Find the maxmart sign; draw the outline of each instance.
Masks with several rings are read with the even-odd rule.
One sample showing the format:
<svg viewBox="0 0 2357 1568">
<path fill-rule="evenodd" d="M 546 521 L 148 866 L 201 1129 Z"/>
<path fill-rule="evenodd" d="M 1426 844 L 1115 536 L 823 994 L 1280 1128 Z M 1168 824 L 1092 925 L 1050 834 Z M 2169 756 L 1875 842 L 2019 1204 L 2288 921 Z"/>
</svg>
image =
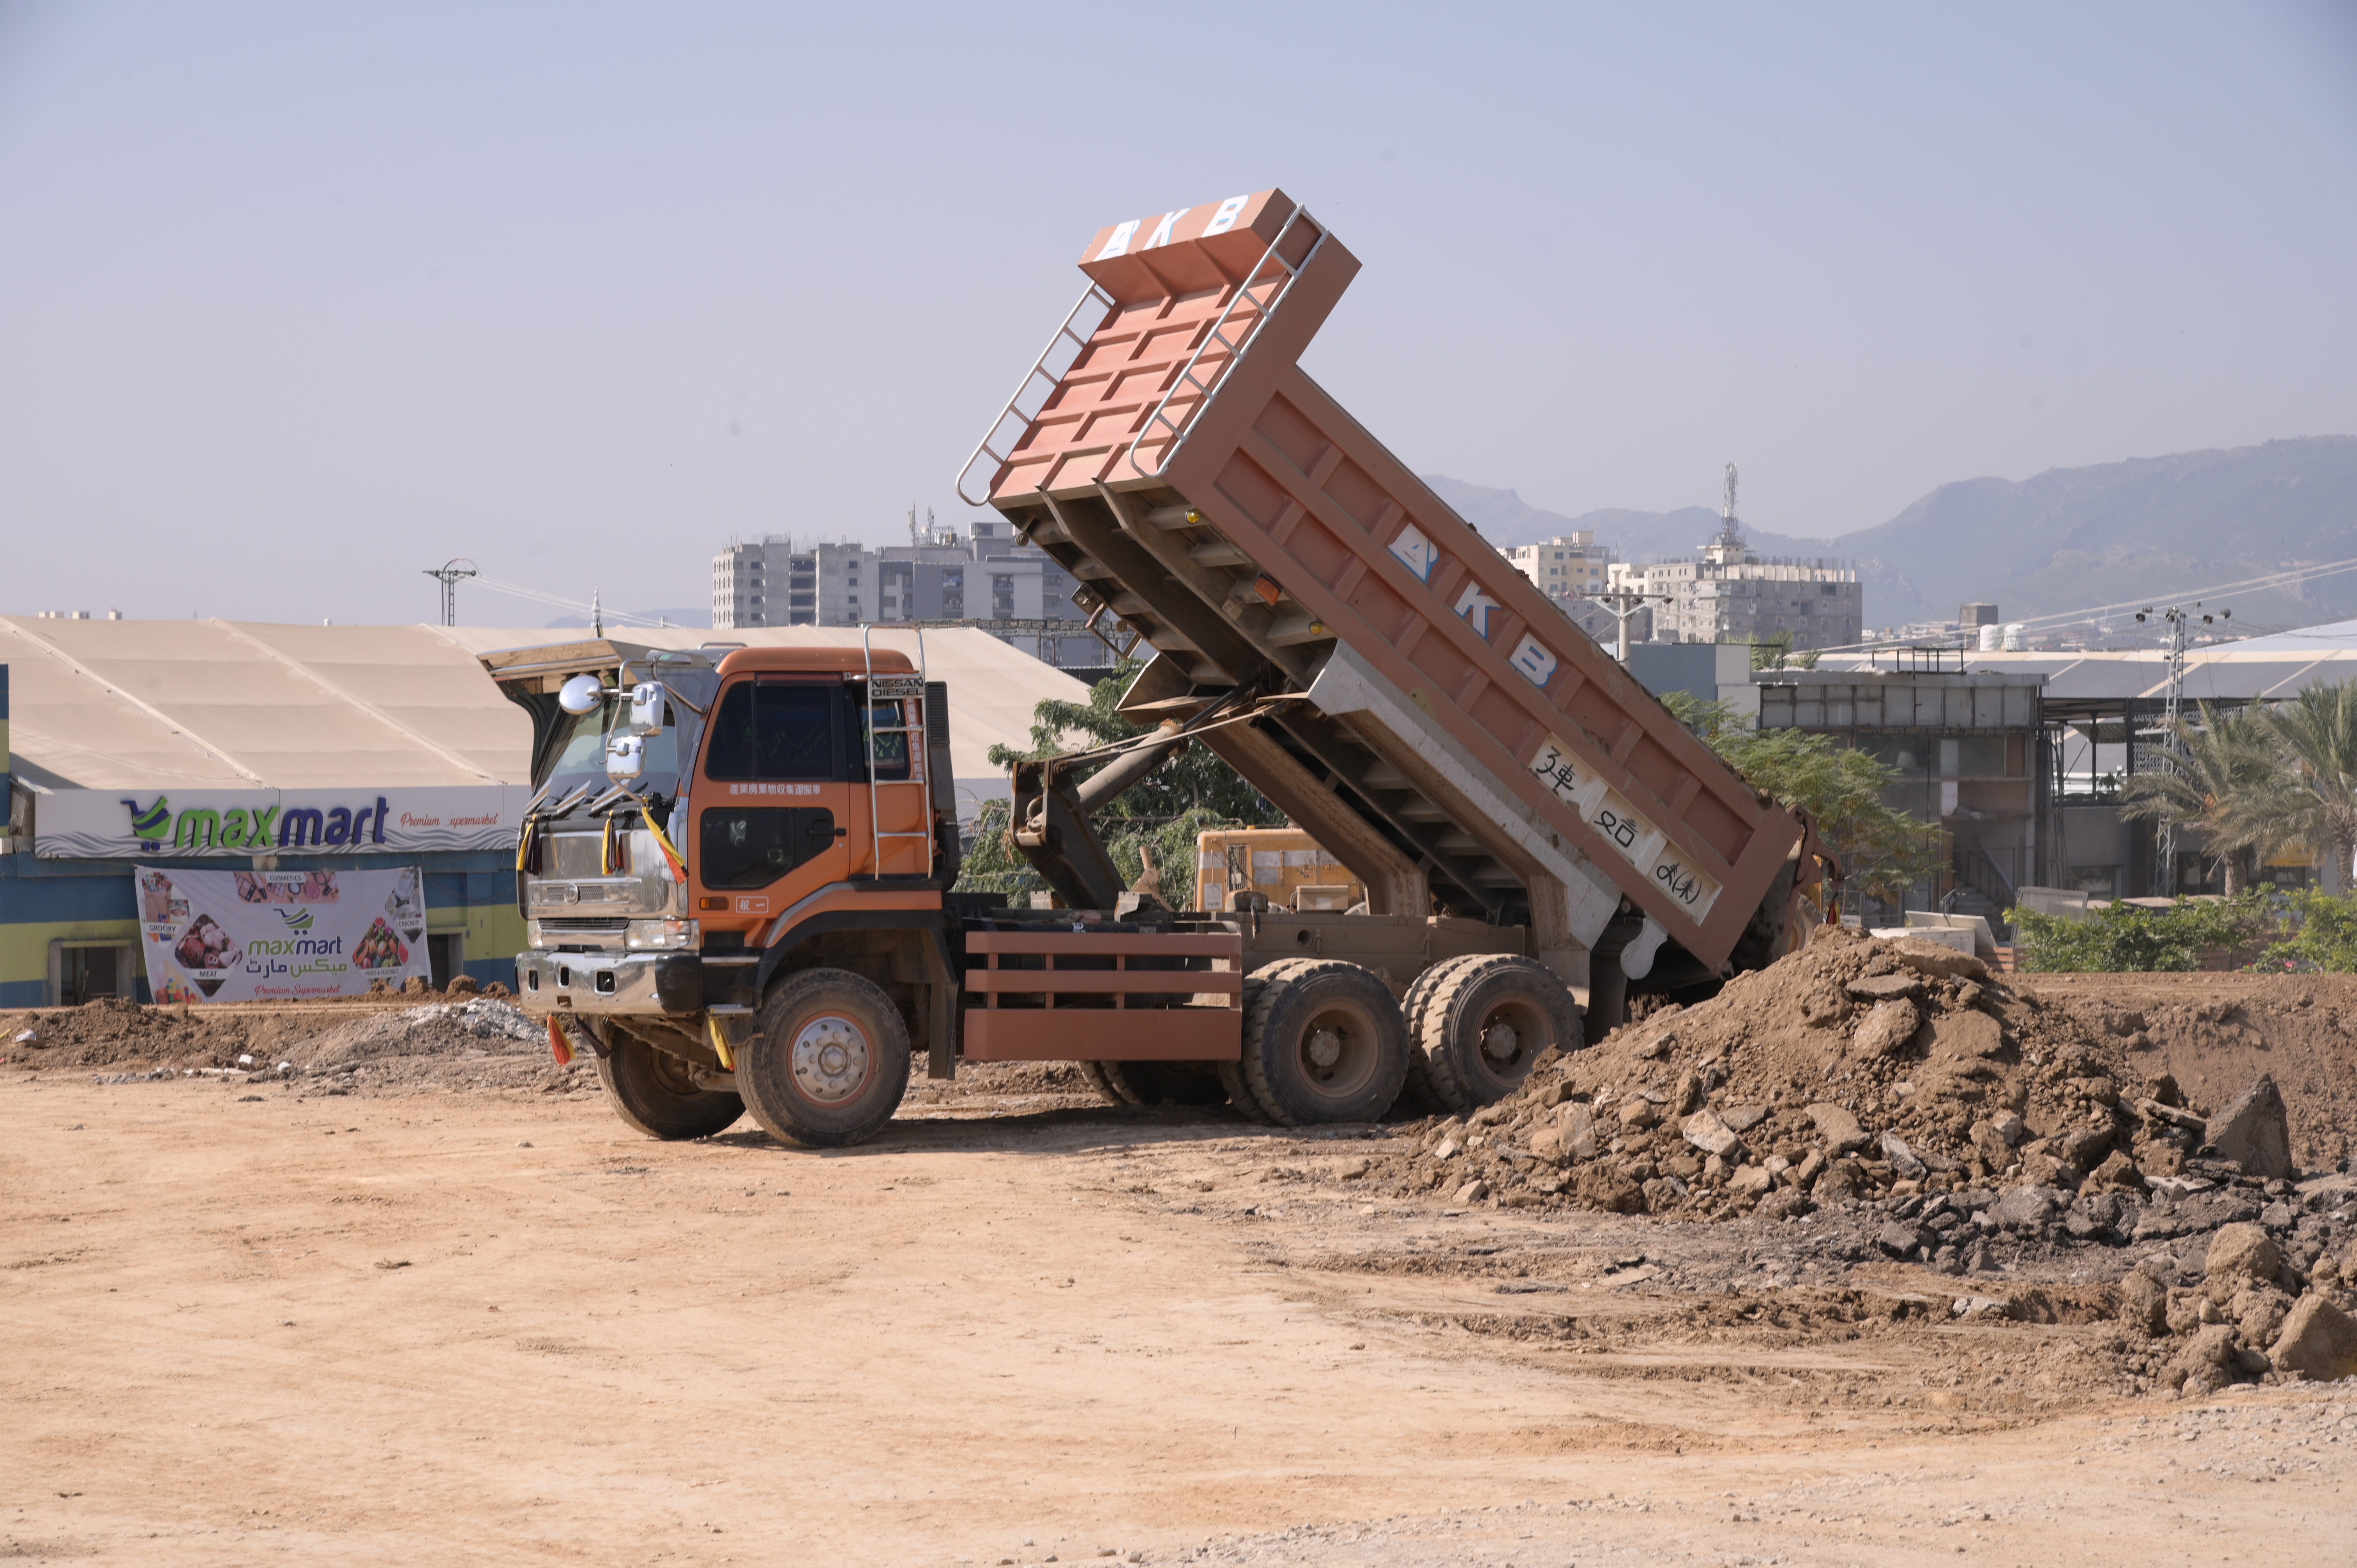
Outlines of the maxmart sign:
<svg viewBox="0 0 2357 1568">
<path fill-rule="evenodd" d="M 335 790 L 161 790 L 153 793 L 61 789 L 40 796 L 35 809 L 35 854 L 43 858 L 107 859 L 273 854 L 285 852 L 374 854 L 513 848 L 530 791 L 522 786 L 492 786 Z"/>
</svg>

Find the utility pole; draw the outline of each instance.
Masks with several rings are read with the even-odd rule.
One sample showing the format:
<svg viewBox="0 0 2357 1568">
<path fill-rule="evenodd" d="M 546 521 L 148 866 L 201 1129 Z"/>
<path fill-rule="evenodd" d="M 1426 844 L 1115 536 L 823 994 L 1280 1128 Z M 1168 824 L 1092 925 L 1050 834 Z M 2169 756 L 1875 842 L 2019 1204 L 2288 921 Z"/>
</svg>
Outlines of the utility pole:
<svg viewBox="0 0 2357 1568">
<path fill-rule="evenodd" d="M 455 589 L 457 582 L 479 575 L 474 562 L 462 558 L 454 558 L 440 568 L 426 570 L 425 574 L 440 581 L 441 624 L 447 627 L 456 626 Z"/>
<path fill-rule="evenodd" d="M 2180 723 L 2186 655 L 2196 619 L 2204 626 L 2213 624 L 2214 616 L 2202 612 L 2201 601 L 2189 607 L 2172 606 L 2158 609 L 2148 606 L 2137 612 L 2134 618 L 2141 624 L 2157 616 L 2167 626 L 2168 674 L 2159 737 L 2161 768 L 2173 768 L 2181 754 Z M 2176 897 L 2174 817 L 2163 814 L 2156 835 L 2157 892 L 2165 897 Z M 2231 619 L 2231 608 L 2218 614 Z"/>
<path fill-rule="evenodd" d="M 1628 589 L 1611 589 L 1587 596 L 1614 617 L 1618 626 L 1616 659 L 1625 666 L 1630 654 L 1629 620 L 1645 605 L 1652 602 L 1671 602 L 1672 596 L 1665 594 L 1650 594 Z"/>
</svg>

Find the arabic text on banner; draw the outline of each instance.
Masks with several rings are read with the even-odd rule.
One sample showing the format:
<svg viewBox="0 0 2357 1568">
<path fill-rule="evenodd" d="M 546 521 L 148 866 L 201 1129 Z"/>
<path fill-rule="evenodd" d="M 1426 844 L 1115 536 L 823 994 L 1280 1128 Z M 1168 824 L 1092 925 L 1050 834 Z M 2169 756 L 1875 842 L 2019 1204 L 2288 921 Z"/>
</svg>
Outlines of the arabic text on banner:
<svg viewBox="0 0 2357 1568">
<path fill-rule="evenodd" d="M 420 869 L 408 867 L 387 870 L 325 870 L 274 872 L 147 869 L 134 873 L 150 993 L 158 1004 L 269 1000 L 365 993 L 379 978 L 399 990 L 411 976 L 430 977 Z"/>
</svg>

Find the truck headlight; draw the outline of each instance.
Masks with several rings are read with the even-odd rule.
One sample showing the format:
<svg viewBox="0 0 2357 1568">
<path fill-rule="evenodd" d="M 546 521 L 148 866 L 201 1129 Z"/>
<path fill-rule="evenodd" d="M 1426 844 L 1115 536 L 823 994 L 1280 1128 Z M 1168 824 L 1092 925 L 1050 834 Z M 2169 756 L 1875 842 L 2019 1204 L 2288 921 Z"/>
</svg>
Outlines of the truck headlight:
<svg viewBox="0 0 2357 1568">
<path fill-rule="evenodd" d="M 683 949 L 696 945 L 700 935 L 700 926 L 697 920 L 673 918 L 668 918 L 630 920 L 627 925 L 626 944 L 630 949 Z"/>
</svg>

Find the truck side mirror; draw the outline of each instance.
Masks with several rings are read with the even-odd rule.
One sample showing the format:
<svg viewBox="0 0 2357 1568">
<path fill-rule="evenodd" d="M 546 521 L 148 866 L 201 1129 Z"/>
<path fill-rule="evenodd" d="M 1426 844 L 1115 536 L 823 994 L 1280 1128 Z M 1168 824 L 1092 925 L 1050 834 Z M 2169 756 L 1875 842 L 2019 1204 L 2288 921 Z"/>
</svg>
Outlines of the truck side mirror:
<svg viewBox="0 0 2357 1568">
<path fill-rule="evenodd" d="M 667 692 L 661 682 L 636 683 L 630 690 L 627 725 L 628 732 L 632 736 L 650 736 L 662 734 Z"/>
<path fill-rule="evenodd" d="M 576 715 L 585 714 L 597 710 L 604 702 L 605 691 L 599 677 L 585 673 L 566 681 L 558 693 L 558 704 L 563 711 Z"/>
<path fill-rule="evenodd" d="M 608 737 L 606 746 L 606 770 L 609 778 L 618 779 L 637 778 L 642 773 L 644 763 L 644 741 L 640 736 L 618 733 Z"/>
</svg>

